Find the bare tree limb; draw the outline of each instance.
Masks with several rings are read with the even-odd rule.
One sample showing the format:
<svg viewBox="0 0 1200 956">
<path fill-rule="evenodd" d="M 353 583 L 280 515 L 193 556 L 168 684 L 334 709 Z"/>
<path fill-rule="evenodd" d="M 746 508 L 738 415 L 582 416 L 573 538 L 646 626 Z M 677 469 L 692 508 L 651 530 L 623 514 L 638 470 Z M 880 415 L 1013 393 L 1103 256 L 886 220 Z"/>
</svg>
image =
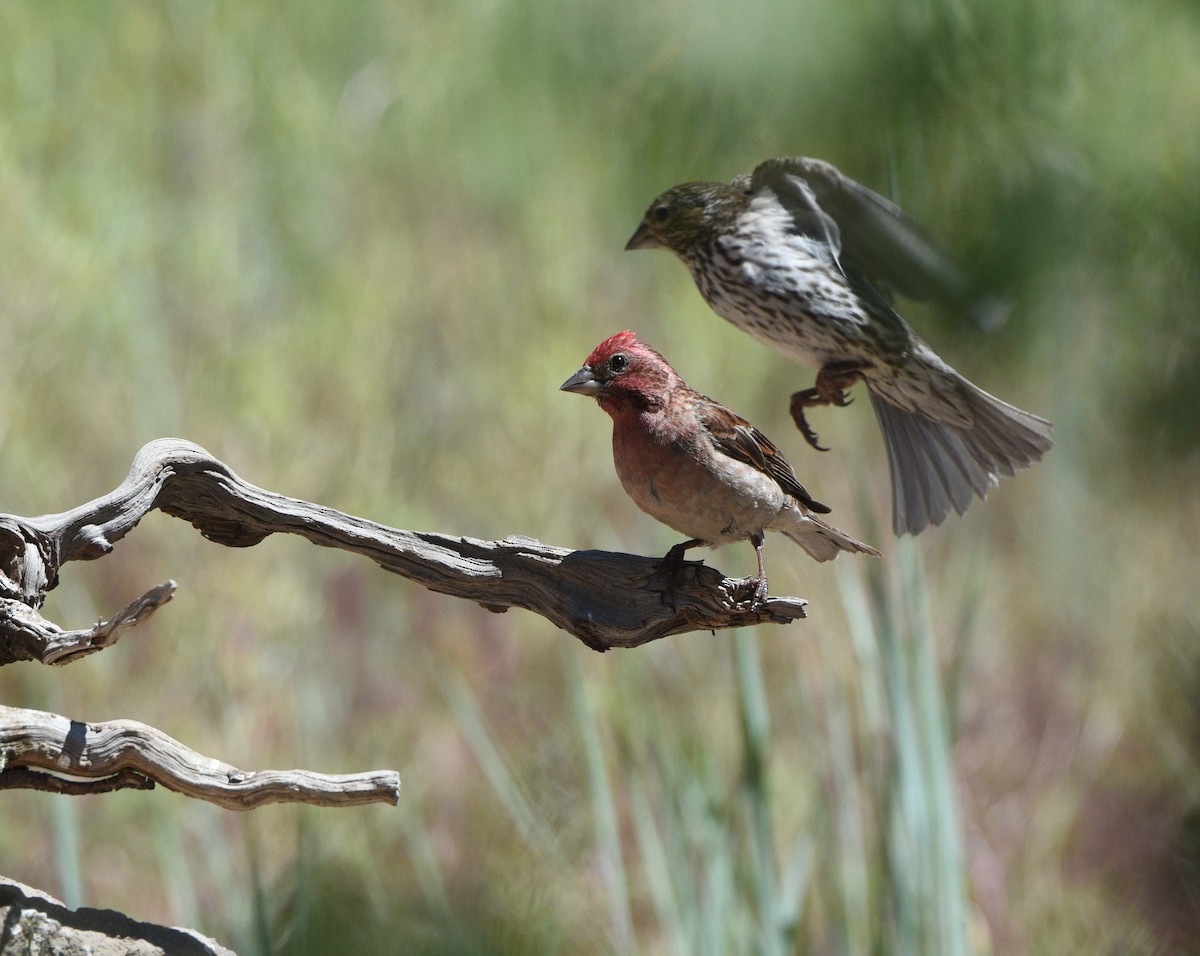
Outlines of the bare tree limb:
<svg viewBox="0 0 1200 956">
<path fill-rule="evenodd" d="M 304 770 L 247 772 L 195 752 L 157 729 L 129 719 L 87 724 L 49 713 L 0 705 L 0 788 L 21 787 L 72 793 L 94 781 L 91 793 L 127 787 L 146 789 L 146 779 L 185 795 L 236 810 L 246 810 L 270 803 L 288 802 L 324 806 L 350 806 L 377 802 L 398 803 L 400 780 L 393 770 L 343 775 L 320 774 Z M 32 771 L 12 775 L 14 770 Z"/>
<path fill-rule="evenodd" d="M 26 956 L 33 953 L 89 954 L 100 956 L 235 956 L 233 952 L 191 930 L 167 927 L 138 921 L 114 911 L 83 907 L 73 910 L 44 892 L 0 876 L 0 956 Z"/>
<path fill-rule="evenodd" d="M 65 631 L 43 618 L 29 606 L 17 600 L 0 598 L 0 635 L 7 633 L 10 650 L 26 659 L 36 659 L 46 664 L 64 664 L 113 645 L 124 631 L 149 618 L 157 608 L 171 599 L 176 588 L 174 580 L 157 586 L 124 608 L 107 621 L 103 621 L 85 630 Z"/>
<path fill-rule="evenodd" d="M 296 533 L 315 544 L 363 554 L 385 569 L 439 592 L 470 600 L 498 613 L 517 606 L 538 613 L 596 650 L 636 646 L 668 635 L 770 622 L 783 624 L 805 616 L 805 602 L 796 598 L 772 598 L 755 605 L 749 581 L 729 578 L 699 562 L 686 562 L 670 603 L 658 558 L 596 551 L 572 551 L 516 536 L 497 541 L 394 529 L 315 504 L 269 492 L 248 484 L 200 447 L 181 439 L 159 439 L 141 448 L 125 481 L 112 493 L 64 513 L 31 518 L 0 515 L 0 598 L 25 605 L 23 612 L 0 606 L 0 664 L 29 659 L 65 663 L 98 649 L 170 596 L 115 616 L 104 633 L 65 632 L 35 615 L 66 561 L 101 558 L 153 508 L 190 522 L 208 539 L 232 547 L 253 546 L 272 533 Z"/>
</svg>

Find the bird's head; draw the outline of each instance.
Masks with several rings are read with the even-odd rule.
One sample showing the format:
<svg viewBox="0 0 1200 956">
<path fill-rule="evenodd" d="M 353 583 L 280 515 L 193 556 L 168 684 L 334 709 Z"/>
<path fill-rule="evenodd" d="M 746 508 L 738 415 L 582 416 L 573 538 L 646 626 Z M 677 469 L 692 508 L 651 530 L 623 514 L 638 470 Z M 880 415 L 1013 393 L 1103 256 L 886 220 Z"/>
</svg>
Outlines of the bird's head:
<svg viewBox="0 0 1200 956">
<path fill-rule="evenodd" d="M 693 182 L 677 186 L 665 192 L 651 203 L 637 229 L 627 244 L 625 249 L 667 249 L 685 258 L 703 240 L 733 221 L 748 201 L 747 193 L 732 186 L 714 182 Z"/>
<path fill-rule="evenodd" d="M 561 386 L 561 390 L 595 398 L 610 415 L 629 410 L 639 411 L 663 405 L 679 378 L 661 355 L 644 343 L 632 331 L 623 331 L 607 339 L 594 349 L 581 369 Z"/>
</svg>

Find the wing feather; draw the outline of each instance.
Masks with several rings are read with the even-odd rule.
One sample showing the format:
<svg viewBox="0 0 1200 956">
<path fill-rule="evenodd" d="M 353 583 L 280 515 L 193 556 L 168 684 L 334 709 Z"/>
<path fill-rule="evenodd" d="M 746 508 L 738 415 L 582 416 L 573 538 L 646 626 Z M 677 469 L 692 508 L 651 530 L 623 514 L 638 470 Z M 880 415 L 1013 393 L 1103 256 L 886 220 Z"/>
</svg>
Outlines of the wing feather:
<svg viewBox="0 0 1200 956">
<path fill-rule="evenodd" d="M 783 490 L 811 510 L 818 513 L 827 513 L 832 509 L 812 498 L 800 483 L 789 463 L 769 439 L 745 420 L 720 404 L 705 398 L 699 409 L 700 420 L 715 449 L 735 460 L 748 464 L 774 479 Z"/>
<path fill-rule="evenodd" d="M 845 175 L 827 162 L 808 158 L 794 157 L 766 160 L 755 169 L 748 184 L 750 193 L 769 188 L 796 220 L 798 227 L 820 237 L 829 233 L 827 226 L 814 231 L 814 204 L 824 217 L 832 220 L 840 242 L 837 248 L 849 267 L 860 274 L 855 281 L 880 284 L 914 300 L 929 300 L 951 310 L 967 310 L 979 323 L 998 324 L 1008 307 L 994 297 L 976 295 L 966 274 L 936 240 L 896 204 Z"/>
</svg>

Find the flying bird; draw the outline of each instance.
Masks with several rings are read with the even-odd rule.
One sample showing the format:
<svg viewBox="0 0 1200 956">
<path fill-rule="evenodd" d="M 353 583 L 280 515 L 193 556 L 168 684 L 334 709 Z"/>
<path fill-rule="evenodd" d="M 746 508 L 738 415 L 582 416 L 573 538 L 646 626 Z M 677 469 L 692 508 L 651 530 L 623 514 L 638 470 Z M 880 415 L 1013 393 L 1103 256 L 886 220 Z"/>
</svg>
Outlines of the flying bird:
<svg viewBox="0 0 1200 956">
<path fill-rule="evenodd" d="M 768 585 L 763 560 L 764 531 L 781 531 L 817 561 L 829 561 L 843 551 L 876 555 L 880 553 L 817 517 L 831 510 L 808 494 L 783 456 L 763 434 L 732 411 L 689 387 L 659 353 L 640 341 L 633 332 L 623 331 L 603 341 L 588 357 L 583 367 L 561 386 L 561 390 L 593 397 L 612 419 L 614 464 L 623 487 L 640 509 L 689 538 L 669 551 L 663 566 L 678 571 L 686 549 L 749 539 L 756 551 L 758 570 L 754 599 L 757 604 L 766 598 Z"/>
<path fill-rule="evenodd" d="M 895 310 L 892 292 L 969 312 L 983 324 L 991 324 L 1000 308 L 996 299 L 977 299 L 963 274 L 911 218 L 894 204 L 820 160 L 804 158 L 770 159 L 730 183 L 690 182 L 669 189 L 652 202 L 626 249 L 670 249 L 686 264 L 703 296 L 717 314 L 788 358 L 819 368 L 814 387 L 792 395 L 791 414 L 811 445 L 821 448 L 804 415 L 807 407 L 848 404 L 847 389 L 864 380 L 885 441 L 890 466 L 895 534 L 917 533 L 944 520 L 952 508 L 962 515 L 976 494 L 982 500 L 999 479 L 1039 460 L 1052 446 L 1050 422 L 1004 402 L 972 384 L 938 356 Z"/>
</svg>

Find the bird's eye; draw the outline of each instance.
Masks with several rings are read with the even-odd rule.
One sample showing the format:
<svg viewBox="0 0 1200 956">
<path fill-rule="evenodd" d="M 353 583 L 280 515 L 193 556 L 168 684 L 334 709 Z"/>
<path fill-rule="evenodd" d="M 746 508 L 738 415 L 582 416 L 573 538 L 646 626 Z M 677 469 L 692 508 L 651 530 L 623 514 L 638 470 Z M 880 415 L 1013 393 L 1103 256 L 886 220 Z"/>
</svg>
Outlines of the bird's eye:
<svg viewBox="0 0 1200 956">
<path fill-rule="evenodd" d="M 628 358 L 623 354 L 619 353 L 612 356 L 609 361 L 610 369 L 615 372 L 622 372 L 628 365 Z"/>
<path fill-rule="evenodd" d="M 665 224 L 670 216 L 670 210 L 668 206 L 664 204 L 656 207 L 652 210 L 652 215 L 655 221 L 660 224 Z"/>
</svg>

